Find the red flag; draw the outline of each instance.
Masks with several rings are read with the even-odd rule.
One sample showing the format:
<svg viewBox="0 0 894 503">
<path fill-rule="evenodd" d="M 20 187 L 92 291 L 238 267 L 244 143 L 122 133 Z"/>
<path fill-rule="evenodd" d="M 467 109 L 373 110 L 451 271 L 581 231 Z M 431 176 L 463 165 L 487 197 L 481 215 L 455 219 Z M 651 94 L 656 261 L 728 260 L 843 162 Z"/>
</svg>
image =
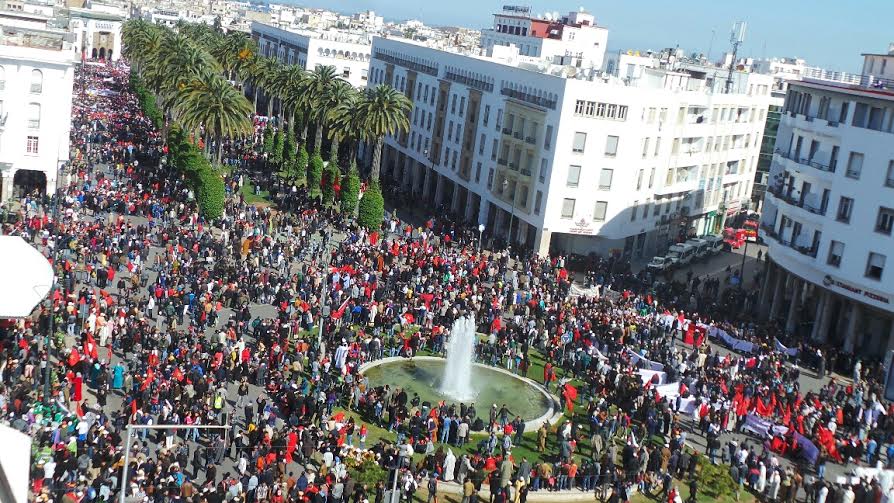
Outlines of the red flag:
<svg viewBox="0 0 894 503">
<path fill-rule="evenodd" d="M 149 367 L 146 377 L 143 381 L 143 382 L 140 389 L 142 391 L 146 389 L 151 384 L 154 379 L 154 373 L 153 368 Z"/>
<path fill-rule="evenodd" d="M 179 367 L 176 367 L 173 373 L 173 378 L 179 382 L 183 382 L 184 376 L 182 372 Z"/>
<path fill-rule="evenodd" d="M 98 359 L 98 351 L 96 343 L 94 337 L 89 333 L 88 333 L 83 347 L 85 356 L 86 354 L 93 359 Z"/>
<path fill-rule="evenodd" d="M 347 298 L 335 312 L 331 314 L 331 317 L 335 319 L 340 319 L 344 314 L 348 302 Z"/>
<path fill-rule="evenodd" d="M 137 412 L 137 407 L 136 400 L 134 399 L 132 400 L 131 401 L 131 409 L 132 415 L 135 415 Z"/>
<path fill-rule="evenodd" d="M 81 418 L 85 415 L 84 414 L 81 402 L 77 402 L 76 411 L 76 413 L 77 417 Z"/>
<path fill-rule="evenodd" d="M 80 359 L 80 356 L 76 348 L 72 348 L 71 352 L 68 359 L 68 364 L 69 366 L 73 366 L 77 364 Z"/>
</svg>

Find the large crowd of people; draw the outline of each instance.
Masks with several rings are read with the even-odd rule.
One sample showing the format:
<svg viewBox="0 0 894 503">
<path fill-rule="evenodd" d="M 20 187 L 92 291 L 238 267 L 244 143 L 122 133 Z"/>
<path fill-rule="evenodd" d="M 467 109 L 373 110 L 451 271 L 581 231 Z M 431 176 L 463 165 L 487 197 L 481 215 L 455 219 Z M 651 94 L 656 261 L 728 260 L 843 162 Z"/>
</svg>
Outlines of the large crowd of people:
<svg viewBox="0 0 894 503">
<path fill-rule="evenodd" d="M 164 164 L 164 138 L 143 115 L 128 85 L 128 67 L 82 65 L 73 113 L 72 161 L 55 203 L 40 194 L 23 198 L 17 218 L 4 224 L 4 233 L 21 235 L 53 260 L 59 286 L 33 316 L 0 327 L 0 415 L 2 422 L 33 437 L 31 492 L 35 501 L 109 502 L 123 491 L 134 502 L 381 502 L 393 484 L 404 499 L 429 496 L 453 484 L 462 503 L 473 502 L 485 488 L 494 502 L 525 501 L 530 491 L 581 490 L 618 503 L 638 490 L 680 500 L 676 479 L 686 479 L 691 495 L 698 491 L 698 474 L 707 463 L 726 463 L 734 482 L 770 500 L 846 503 L 887 500 L 889 488 L 870 476 L 841 485 L 825 476 L 827 464 L 872 467 L 894 464 L 894 410 L 882 400 L 878 373 L 856 363 L 852 379 L 827 380 L 823 353 L 769 325 L 750 323 L 756 291 L 724 290 L 714 280 L 659 283 L 617 258 L 588 261 L 585 280 L 602 294 L 576 293 L 565 257 L 476 249 L 476 232 L 444 215 L 416 227 L 391 217 L 380 229 L 365 230 L 264 170 L 258 142 L 266 122 L 257 120 L 257 137 L 224 145 L 228 202 L 220 220 L 203 220 L 186 179 Z M 497 404 L 421 403 L 400 389 L 373 385 L 357 370 L 364 362 L 385 357 L 443 353 L 452 323 L 460 316 L 473 316 L 486 338 L 475 347 L 478 362 L 506 368 L 539 382 L 571 407 L 558 423 L 525 433 L 522 421 Z M 263 183 L 277 201 L 276 209 L 245 204 L 240 187 Z M 825 385 L 819 390 L 800 390 L 799 374 L 813 361 Z M 724 340 L 745 341 L 751 350 L 735 352 L 720 345 Z M 376 466 L 387 474 L 377 481 L 366 477 Z M 518 455 L 520 444 L 538 456 Z M 149 428 L 179 425 L 203 428 Z"/>
</svg>

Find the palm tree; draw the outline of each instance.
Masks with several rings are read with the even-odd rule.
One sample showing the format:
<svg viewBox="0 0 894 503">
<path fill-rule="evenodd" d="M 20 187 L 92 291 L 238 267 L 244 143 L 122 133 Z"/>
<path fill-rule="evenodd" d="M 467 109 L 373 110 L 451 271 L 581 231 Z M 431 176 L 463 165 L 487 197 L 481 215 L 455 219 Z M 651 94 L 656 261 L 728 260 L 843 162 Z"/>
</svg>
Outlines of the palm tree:
<svg viewBox="0 0 894 503">
<path fill-rule="evenodd" d="M 372 89 L 368 89 L 356 113 L 361 114 L 365 137 L 375 140 L 370 177 L 374 182 L 379 179 L 381 156 L 385 136 L 398 134 L 409 130 L 409 114 L 412 109 L 412 103 L 407 97 L 390 86 L 381 84 Z"/>
<path fill-rule="evenodd" d="M 256 94 L 258 87 L 263 88 L 265 94 L 267 98 L 267 107 L 265 115 L 269 117 L 272 111 L 272 102 L 275 94 L 273 90 L 278 76 L 281 65 L 277 59 L 269 57 L 262 57 L 257 63 L 255 70 L 255 78 Z M 257 94 L 254 101 L 257 102 Z"/>
<path fill-rule="evenodd" d="M 303 91 L 307 97 L 314 100 L 310 108 L 310 119 L 314 121 L 316 133 L 314 144 L 314 151 L 318 151 L 322 145 L 323 130 L 326 124 L 326 120 L 328 111 L 335 104 L 330 101 L 329 96 L 337 81 L 341 80 L 336 74 L 335 67 L 319 65 L 309 75 L 305 83 Z"/>
<path fill-rule="evenodd" d="M 251 105 L 243 95 L 219 75 L 207 72 L 197 78 L 191 80 L 183 87 L 176 111 L 176 116 L 186 130 L 196 131 L 204 125 L 207 143 L 213 137 L 218 145 L 217 161 L 219 165 L 222 155 L 222 137 L 234 138 L 243 137 L 253 132 L 253 127 L 249 117 L 251 110 Z"/>
<path fill-rule="evenodd" d="M 327 111 L 328 136 L 331 141 L 331 149 L 330 162 L 337 162 L 339 149 L 341 140 L 354 134 L 358 128 L 356 109 L 361 95 L 346 81 L 338 80 L 327 97 L 327 101 L 336 103 Z M 349 164 L 354 160 L 352 159 L 347 163 Z"/>
</svg>

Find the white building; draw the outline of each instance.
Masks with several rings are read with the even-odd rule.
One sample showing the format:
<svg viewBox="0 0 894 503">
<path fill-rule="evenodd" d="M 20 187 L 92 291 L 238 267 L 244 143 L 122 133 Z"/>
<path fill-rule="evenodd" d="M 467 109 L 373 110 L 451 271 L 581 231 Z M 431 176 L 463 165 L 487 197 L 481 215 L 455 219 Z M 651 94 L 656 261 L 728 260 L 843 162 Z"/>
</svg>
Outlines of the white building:
<svg viewBox="0 0 894 503">
<path fill-rule="evenodd" d="M 252 36 L 258 44 L 259 54 L 269 57 L 275 57 L 287 64 L 294 64 L 311 71 L 318 66 L 334 66 L 338 75 L 356 87 L 366 87 L 370 59 L 371 45 L 368 36 L 336 30 L 320 31 L 298 30 L 287 30 L 256 22 L 251 27 Z"/>
<path fill-rule="evenodd" d="M 69 8 L 69 29 L 75 36 L 74 46 L 84 52 L 84 58 L 90 60 L 96 59 L 117 61 L 121 53 L 121 30 L 123 22 L 123 15 L 110 13 L 89 9 Z"/>
<path fill-rule="evenodd" d="M 0 186 L 0 201 L 36 190 L 43 193 L 55 186 L 59 166 L 69 159 L 69 135 L 71 120 L 74 52 L 69 41 L 70 36 L 62 32 L 3 26 L 0 41 L 0 172 L 2 179 Z"/>
<path fill-rule="evenodd" d="M 511 6 L 506 5 L 501 13 L 494 14 L 494 22 L 493 29 L 481 31 L 481 47 L 489 53 L 496 46 L 516 46 L 521 55 L 544 59 L 555 65 L 566 65 L 582 68 L 602 68 L 608 36 L 607 28 L 596 26 L 594 16 L 583 11 L 573 12 L 561 18 L 555 14 L 549 14 L 540 18 L 532 17 L 529 7 Z"/>
<path fill-rule="evenodd" d="M 399 138 L 387 138 L 381 171 L 433 202 L 433 209 L 443 204 L 470 222 L 483 223 L 491 234 L 511 237 L 513 241 L 544 254 L 551 250 L 580 253 L 612 253 L 642 256 L 662 250 L 683 234 L 719 232 L 726 214 L 734 214 L 748 204 L 769 97 L 770 77 L 736 72 L 736 92 L 724 94 L 722 82 L 709 81 L 703 72 L 644 68 L 640 78 L 627 81 L 589 69 L 544 64 L 540 58 L 520 55 L 516 46 L 492 46 L 490 58 L 439 50 L 405 40 L 375 37 L 369 85 L 390 84 L 414 101 L 410 132 Z"/>
<path fill-rule="evenodd" d="M 768 270 L 760 300 L 770 318 L 784 320 L 786 328 L 841 347 L 846 352 L 880 357 L 894 347 L 894 223 L 894 81 L 873 74 L 855 75 L 825 71 L 823 80 L 809 76 L 790 82 L 781 120 L 766 198 L 760 233 L 769 246 Z M 868 67 L 882 73 L 887 66 L 877 61 L 880 56 L 894 66 L 893 55 L 865 55 Z"/>
</svg>

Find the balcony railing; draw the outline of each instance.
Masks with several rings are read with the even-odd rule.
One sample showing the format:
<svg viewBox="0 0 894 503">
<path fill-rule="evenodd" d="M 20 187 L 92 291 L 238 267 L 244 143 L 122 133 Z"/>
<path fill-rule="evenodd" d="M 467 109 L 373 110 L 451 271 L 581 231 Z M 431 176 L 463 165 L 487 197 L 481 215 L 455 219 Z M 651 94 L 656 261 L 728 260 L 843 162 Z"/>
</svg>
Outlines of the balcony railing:
<svg viewBox="0 0 894 503">
<path fill-rule="evenodd" d="M 511 135 L 517 140 L 522 140 L 523 137 L 521 132 L 516 131 Z"/>
<path fill-rule="evenodd" d="M 818 246 L 800 246 L 793 242 L 782 239 L 781 235 L 769 224 L 761 224 L 760 229 L 764 231 L 767 237 L 772 239 L 782 245 L 790 248 L 803 255 L 816 258 L 818 251 Z"/>
<path fill-rule="evenodd" d="M 506 166 L 507 164 L 507 159 L 503 158 L 499 158 L 497 161 L 497 164 L 502 166 Z"/>
<path fill-rule="evenodd" d="M 493 92 L 493 83 L 467 76 L 455 73 L 455 72 L 448 70 L 445 75 L 446 79 L 459 83 L 484 91 L 489 92 Z"/>
<path fill-rule="evenodd" d="M 766 190 L 777 198 L 785 202 L 790 205 L 805 209 L 806 210 L 811 213 L 823 216 L 825 215 L 827 210 L 821 207 L 816 207 L 806 203 L 806 196 L 803 201 L 800 197 L 791 196 L 785 193 L 785 186 L 777 184 L 768 186 Z"/>
<path fill-rule="evenodd" d="M 387 63 L 390 63 L 434 76 L 438 76 L 438 70 L 437 66 L 427 64 L 415 61 L 404 57 L 392 55 L 382 51 L 375 51 L 373 57 Z"/>
<path fill-rule="evenodd" d="M 555 110 L 557 103 L 555 99 L 548 99 L 543 97 L 504 87 L 500 90 L 502 95 L 522 101 L 531 104 Z"/>
<path fill-rule="evenodd" d="M 874 75 L 858 74 L 853 74 L 845 72 L 830 71 L 818 68 L 805 68 L 801 76 L 806 80 L 814 80 L 830 82 L 835 82 L 849 85 L 875 89 L 894 89 L 894 80 L 879 77 Z"/>
<path fill-rule="evenodd" d="M 775 153 L 786 159 L 793 161 L 799 164 L 805 165 L 825 172 L 834 173 L 837 167 L 837 160 L 832 160 L 828 165 L 809 159 L 796 157 L 793 153 L 787 152 L 781 149 L 776 149 Z"/>
<path fill-rule="evenodd" d="M 525 142 L 531 145 L 535 145 L 536 141 L 536 140 L 534 137 L 528 136 L 526 137 L 525 138 Z"/>
</svg>

